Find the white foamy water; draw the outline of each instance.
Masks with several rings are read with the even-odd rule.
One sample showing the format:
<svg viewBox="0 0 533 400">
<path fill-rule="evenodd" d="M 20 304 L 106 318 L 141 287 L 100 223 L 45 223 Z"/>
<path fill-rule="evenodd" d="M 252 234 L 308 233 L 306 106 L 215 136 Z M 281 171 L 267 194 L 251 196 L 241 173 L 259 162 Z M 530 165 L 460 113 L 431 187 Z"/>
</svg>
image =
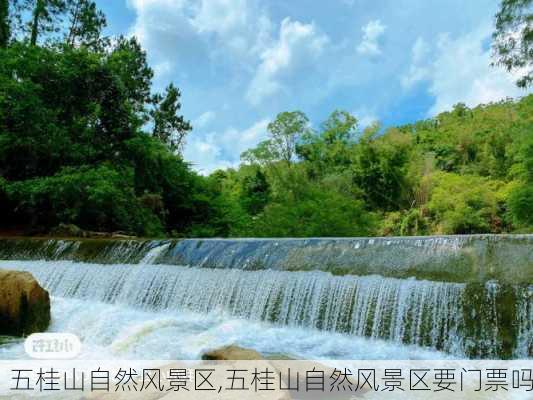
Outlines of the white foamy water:
<svg viewBox="0 0 533 400">
<path fill-rule="evenodd" d="M 256 321 L 269 321 L 279 325 L 310 328 L 444 349 L 448 351 L 460 351 L 461 338 L 456 333 L 462 317 L 460 295 L 465 285 L 424 281 L 395 279 L 376 276 L 335 276 L 322 272 L 248 271 L 192 268 L 164 265 L 109 265 L 77 263 L 66 261 L 50 262 L 7 262 L 7 268 L 29 270 L 52 295 L 125 305 L 150 311 L 190 311 L 201 314 L 222 311 L 235 317 Z"/>
<path fill-rule="evenodd" d="M 142 264 L 92 264 L 67 261 L 0 261 L 0 268 L 30 271 L 54 297 L 52 330 L 78 334 L 89 350 L 84 356 L 140 358 L 197 358 L 204 349 L 235 343 L 269 353 L 287 353 L 306 358 L 399 359 L 426 357 L 439 358 L 438 352 L 429 349 L 439 349 L 459 357 L 464 357 L 464 300 L 465 284 L 388 278 L 377 276 L 336 276 L 320 271 L 290 272 L 269 270 L 251 271 L 181 267 L 173 265 L 149 265 L 164 250 L 159 247 L 147 253 Z M 528 356 L 531 344 L 530 297 L 524 297 L 517 322 L 520 326 L 517 356 Z M 487 328 L 483 339 L 496 349 L 498 331 L 496 326 Z M 489 297 L 487 307 L 494 307 L 495 296 Z M 9 346 L 16 353 L 16 346 Z"/>
<path fill-rule="evenodd" d="M 204 315 L 187 312 L 148 312 L 121 305 L 111 305 L 105 303 L 55 297 L 52 300 L 52 322 L 49 332 L 66 332 L 76 334 L 83 343 L 80 359 L 197 359 L 207 350 L 231 344 L 252 348 L 266 355 L 288 355 L 295 358 L 316 359 L 438 359 L 446 358 L 446 354 L 413 346 L 398 345 L 379 340 L 373 340 L 346 335 L 299 328 L 277 327 L 271 324 L 237 319 L 219 312 L 214 312 Z M 8 345 L 0 346 L 0 359 L 14 359 L 27 358 L 21 341 Z"/>
</svg>

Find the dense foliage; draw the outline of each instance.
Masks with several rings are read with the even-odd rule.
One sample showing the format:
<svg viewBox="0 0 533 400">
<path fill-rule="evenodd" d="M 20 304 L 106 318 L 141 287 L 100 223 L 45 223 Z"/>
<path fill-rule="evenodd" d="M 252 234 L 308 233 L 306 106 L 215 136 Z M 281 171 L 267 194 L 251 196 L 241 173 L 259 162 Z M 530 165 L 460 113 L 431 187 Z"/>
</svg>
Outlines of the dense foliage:
<svg viewBox="0 0 533 400">
<path fill-rule="evenodd" d="M 36 0 L 10 3 L 10 7 L 0 7 L 2 12 L 10 11 L 2 24 L 3 44 L 0 48 L 0 206 L 2 211 L 1 228 L 20 227 L 25 232 L 46 232 L 60 223 L 76 224 L 85 229 L 104 231 L 118 230 L 141 235 L 191 235 L 197 233 L 209 235 L 223 235 L 228 233 L 227 224 L 216 204 L 216 197 L 203 178 L 196 175 L 182 159 L 179 151 L 191 126 L 180 114 L 180 91 L 172 83 L 163 94 L 151 94 L 152 69 L 147 64 L 146 55 L 136 40 L 119 37 L 111 40 L 100 35 L 106 20 L 92 2 L 85 0 Z"/>
<path fill-rule="evenodd" d="M 119 231 L 150 236 L 275 236 L 284 237 L 386 235 L 411 235 L 533 231 L 533 96 L 470 108 L 458 103 L 452 111 L 409 125 L 384 129 L 376 124 L 361 130 L 356 117 L 344 111 L 334 111 L 318 129 L 312 129 L 306 115 L 301 111 L 282 112 L 268 126 L 269 138 L 243 154 L 240 168 L 215 172 L 207 177 L 196 175 L 180 155 L 191 125 L 180 113 L 180 90 L 171 82 L 164 93 L 151 93 L 152 71 L 136 38 L 107 38 L 101 35 L 106 19 L 90 0 L 0 0 L 0 230 L 15 229 L 27 233 L 47 233 L 62 222 L 97 231 Z M 504 1 L 497 28 L 502 31 L 511 27 L 509 19 L 523 18 L 523 5 L 530 6 L 530 1 L 508 1 Z M 508 68 L 528 66 L 531 48 L 524 54 L 509 49 L 509 57 L 522 56 L 521 60 L 509 59 Z"/>
<path fill-rule="evenodd" d="M 493 35 L 493 47 L 498 58 L 497 63 L 504 66 L 510 71 L 516 71 L 520 75 L 517 81 L 518 87 L 527 87 L 533 85 L 533 0 L 502 0 L 499 11 L 496 16 L 496 30 Z"/>
<path fill-rule="evenodd" d="M 317 132 L 299 122 L 308 120 L 301 112 L 280 114 L 271 127 L 287 126 L 287 129 L 272 131 L 271 138 L 243 154 L 244 165 L 237 170 L 216 172 L 224 194 L 242 214 L 238 224 L 233 224 L 232 235 L 277 236 L 404 235 L 533 232 L 533 94 L 518 101 L 508 100 L 471 109 L 462 104 L 456 105 L 453 110 L 414 124 L 382 130 L 377 124 L 360 131 L 355 117 L 346 112 L 334 111 Z M 293 143 L 294 155 L 290 157 L 275 144 Z M 291 140 L 278 140 L 285 135 Z"/>
</svg>

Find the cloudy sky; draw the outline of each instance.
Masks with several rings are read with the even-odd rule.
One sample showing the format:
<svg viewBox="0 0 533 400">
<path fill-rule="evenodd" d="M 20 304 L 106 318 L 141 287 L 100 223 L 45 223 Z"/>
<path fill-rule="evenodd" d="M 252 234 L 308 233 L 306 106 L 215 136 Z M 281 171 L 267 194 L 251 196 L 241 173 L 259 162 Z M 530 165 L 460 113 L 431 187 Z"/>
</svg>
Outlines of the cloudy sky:
<svg viewBox="0 0 533 400">
<path fill-rule="evenodd" d="M 501 70 L 490 67 L 490 37 L 499 0 L 125 0 L 96 0 L 108 17 L 109 33 L 135 35 L 141 40 L 156 73 L 154 85 L 160 91 L 171 81 L 181 88 L 184 115 L 193 122 L 194 130 L 188 138 L 185 156 L 199 172 L 208 173 L 215 169 L 237 165 L 242 151 L 254 146 L 266 137 L 266 126 L 278 112 L 297 109 L 306 113 L 316 127 L 336 108 L 352 112 L 364 126 L 377 119 L 386 126 L 409 122 L 432 116 L 461 101 L 471 106 L 526 94 L 514 86 L 513 77 Z"/>
</svg>

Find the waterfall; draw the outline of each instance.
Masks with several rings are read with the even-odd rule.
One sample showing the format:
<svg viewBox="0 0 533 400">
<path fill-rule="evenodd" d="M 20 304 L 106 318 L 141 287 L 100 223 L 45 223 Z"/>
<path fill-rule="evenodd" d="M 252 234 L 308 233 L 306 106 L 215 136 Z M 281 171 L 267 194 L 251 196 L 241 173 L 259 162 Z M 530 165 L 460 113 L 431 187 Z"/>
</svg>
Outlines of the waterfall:
<svg viewBox="0 0 533 400">
<path fill-rule="evenodd" d="M 530 357 L 533 353 L 533 286 L 529 286 L 527 289 L 518 293 L 518 310 L 517 314 L 518 324 L 518 334 L 516 350 L 514 355 L 517 359 Z"/>
<path fill-rule="evenodd" d="M 460 356 L 480 358 L 520 358 L 533 356 L 533 235 L 465 235 L 404 238 L 227 239 L 143 240 L 116 240 L 0 239 L 0 264 L 0 268 L 28 270 L 57 298 L 74 298 L 86 301 L 165 313 L 188 311 L 198 314 L 216 313 L 251 321 L 267 321 L 276 326 L 330 332 L 436 349 Z"/>
<path fill-rule="evenodd" d="M 158 245 L 154 247 L 146 253 L 143 257 L 139 262 L 141 264 L 152 264 L 156 262 L 156 261 L 161 255 L 164 252 L 170 247 L 170 243 L 163 243 L 165 244 Z"/>
<path fill-rule="evenodd" d="M 0 239 L 0 260 L 66 260 L 107 264 L 144 262 L 212 268 L 251 270 L 282 270 L 287 271 L 320 270 L 339 275 L 381 275 L 386 277 L 403 278 L 414 277 L 427 280 L 453 282 L 485 282 L 492 279 L 503 283 L 520 284 L 533 282 L 533 235 L 465 235 L 453 236 L 386 238 L 323 238 L 301 239 L 212 239 L 158 240 L 107 240 L 99 239 L 77 240 L 39 239 Z"/>
<path fill-rule="evenodd" d="M 106 265 L 68 262 L 30 262 L 4 262 L 5 268 L 29 270 L 54 296 L 126 305 L 146 310 L 163 311 L 168 310 L 177 311 L 186 310 L 199 313 L 223 312 L 233 316 L 256 321 L 268 321 L 278 325 L 310 328 L 434 348 L 463 356 L 465 349 L 465 284 L 389 278 L 378 276 L 335 276 L 321 271 L 291 272 L 267 270 L 251 271 L 211 269 L 173 266 L 169 265 L 125 264 Z M 521 328 L 518 352 L 526 352 L 531 340 L 531 313 L 530 299 L 522 301 L 528 308 L 519 313 Z M 498 340 L 497 327 L 488 327 L 491 347 Z M 496 307 L 495 289 L 490 289 L 486 297 L 492 307 Z M 153 260 L 158 254 L 154 249 L 149 259 Z"/>
</svg>

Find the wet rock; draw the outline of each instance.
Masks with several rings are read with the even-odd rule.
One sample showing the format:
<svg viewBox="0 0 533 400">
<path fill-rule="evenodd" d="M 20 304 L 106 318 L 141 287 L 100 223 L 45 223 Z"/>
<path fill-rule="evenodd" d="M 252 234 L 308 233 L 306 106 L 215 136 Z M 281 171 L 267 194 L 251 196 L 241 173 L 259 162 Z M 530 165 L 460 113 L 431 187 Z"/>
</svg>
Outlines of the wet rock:
<svg viewBox="0 0 533 400">
<path fill-rule="evenodd" d="M 135 239 L 136 237 L 137 236 L 126 234 L 128 233 L 120 232 L 114 232 L 111 234 L 111 238 L 116 239 Z"/>
<path fill-rule="evenodd" d="M 0 269 L 0 335 L 21 336 L 26 336 L 36 332 L 41 332 L 46 330 L 50 322 L 50 300 L 48 292 L 42 288 L 31 274 L 27 272 L 4 270 Z"/>
<path fill-rule="evenodd" d="M 136 237 L 128 234 L 129 233 L 121 231 L 111 232 L 104 232 L 85 230 L 81 228 L 74 224 L 65 224 L 61 223 L 58 226 L 51 230 L 50 234 L 54 236 L 61 237 L 69 238 L 73 237 L 77 238 L 102 239 L 106 238 L 119 239 L 132 239 Z"/>
<path fill-rule="evenodd" d="M 205 360 L 223 361 L 228 360 L 263 360 L 264 358 L 261 354 L 252 349 L 248 349 L 232 345 L 217 349 L 207 352 L 202 355 L 202 359 Z"/>
<path fill-rule="evenodd" d="M 65 224 L 61 223 L 51 231 L 51 234 L 55 236 L 66 237 L 84 237 L 85 235 L 84 231 L 80 228 L 77 226 L 73 224 Z"/>
</svg>

